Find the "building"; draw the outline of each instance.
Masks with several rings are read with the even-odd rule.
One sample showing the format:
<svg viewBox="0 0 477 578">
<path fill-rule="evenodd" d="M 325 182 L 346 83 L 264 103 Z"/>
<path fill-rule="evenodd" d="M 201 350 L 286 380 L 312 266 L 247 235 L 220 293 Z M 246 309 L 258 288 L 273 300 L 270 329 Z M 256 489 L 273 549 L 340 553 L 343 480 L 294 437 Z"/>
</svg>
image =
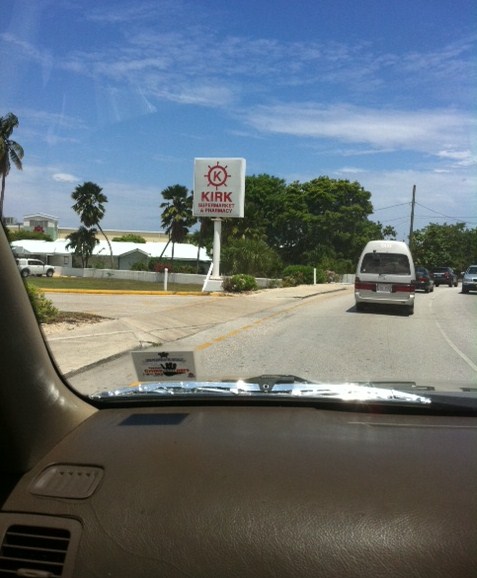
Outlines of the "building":
<svg viewBox="0 0 477 578">
<path fill-rule="evenodd" d="M 33 232 L 38 232 L 47 234 L 54 240 L 58 238 L 58 218 L 44 213 L 35 213 L 37 214 L 25 215 L 22 223 L 18 222 L 14 217 L 7 217 L 3 219 L 5 224 L 9 230 L 16 231 L 21 230 Z"/>
<path fill-rule="evenodd" d="M 31 257 L 40 259 L 45 262 L 56 267 L 72 268 L 78 265 L 76 261 L 73 249 L 69 247 L 67 239 L 56 239 L 55 241 L 33 240 L 19 240 L 11 243 L 13 251 L 17 257 Z M 114 269 L 129 270 L 138 263 L 147 263 L 150 258 L 160 258 L 168 262 L 172 257 L 172 243 L 160 242 L 133 243 L 128 242 L 110 242 L 113 256 Z M 199 249 L 194 245 L 183 243 L 175 243 L 174 248 L 174 262 L 181 265 L 188 264 L 195 267 L 198 261 L 202 269 L 207 269 L 211 261 L 204 248 Z M 90 262 L 90 266 L 98 268 L 110 268 L 111 260 L 109 246 L 106 241 L 101 241 L 95 246 Z"/>
</svg>

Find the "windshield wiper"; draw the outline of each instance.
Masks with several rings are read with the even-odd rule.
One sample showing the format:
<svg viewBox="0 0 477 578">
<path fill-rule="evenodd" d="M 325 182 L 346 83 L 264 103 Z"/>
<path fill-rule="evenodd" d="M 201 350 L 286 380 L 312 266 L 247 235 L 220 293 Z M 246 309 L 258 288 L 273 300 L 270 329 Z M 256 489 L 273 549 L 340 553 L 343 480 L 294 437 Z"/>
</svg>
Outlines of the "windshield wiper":
<svg viewBox="0 0 477 578">
<path fill-rule="evenodd" d="M 159 397 L 186 396 L 263 396 L 341 400 L 347 402 L 391 402 L 421 404 L 431 404 L 431 398 L 388 386 L 381 388 L 379 384 L 354 382 L 344 383 L 313 382 L 291 375 L 261 375 L 247 380 L 203 382 L 193 381 L 175 382 L 144 382 L 134 386 L 99 392 L 91 396 L 94 399 L 134 397 L 144 395 L 154 395 Z"/>
</svg>

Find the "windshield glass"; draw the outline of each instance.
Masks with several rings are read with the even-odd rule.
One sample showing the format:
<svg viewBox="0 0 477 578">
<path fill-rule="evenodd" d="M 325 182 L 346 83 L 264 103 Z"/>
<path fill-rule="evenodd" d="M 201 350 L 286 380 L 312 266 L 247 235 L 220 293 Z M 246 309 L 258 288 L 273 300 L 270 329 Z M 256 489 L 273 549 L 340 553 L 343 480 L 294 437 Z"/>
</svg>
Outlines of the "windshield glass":
<svg viewBox="0 0 477 578">
<path fill-rule="evenodd" d="M 427 3 L 396 2 L 388 11 L 380 3 L 247 1 L 237 4 L 206 0 L 36 2 L 4 0 L 0 25 L 0 46 L 4 80 L 0 96 L 0 170 L 3 182 L 0 212 L 13 253 L 44 336 L 62 374 L 77 392 L 108 404 L 113 392 L 167 396 L 212 394 L 233 399 L 273 393 L 282 397 L 366 395 L 390 401 L 381 390 L 405 392 L 391 398 L 414 403 L 435 391 L 470 397 L 477 392 L 477 285 L 462 274 L 477 260 L 475 121 L 475 9 L 471 1 Z M 359 260 L 368 241 L 405 242 L 411 252 L 373 251 Z M 447 273 L 418 280 L 414 271 Z"/>
</svg>

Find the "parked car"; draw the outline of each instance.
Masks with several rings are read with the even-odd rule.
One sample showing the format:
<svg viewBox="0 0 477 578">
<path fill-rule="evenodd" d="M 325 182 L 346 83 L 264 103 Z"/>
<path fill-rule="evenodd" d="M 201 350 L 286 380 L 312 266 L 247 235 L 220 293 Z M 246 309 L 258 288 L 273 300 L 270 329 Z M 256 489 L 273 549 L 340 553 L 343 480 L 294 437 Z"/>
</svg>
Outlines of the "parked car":
<svg viewBox="0 0 477 578">
<path fill-rule="evenodd" d="M 477 291 L 477 265 L 471 265 L 465 272 L 462 279 L 462 293 L 467 293 L 470 291 Z"/>
<path fill-rule="evenodd" d="M 453 287 L 458 287 L 458 276 L 451 267 L 438 267 L 433 269 L 432 274 L 434 281 L 435 286 L 437 287 L 441 284 L 446 284 L 450 287 L 455 286 Z"/>
<path fill-rule="evenodd" d="M 416 289 L 424 290 L 427 293 L 434 291 L 434 280 L 429 270 L 423 267 L 416 267 Z"/>
<path fill-rule="evenodd" d="M 38 259 L 32 259 L 20 258 L 15 260 L 22 276 L 22 277 L 35 276 L 41 276 L 45 275 L 48 277 L 52 277 L 55 270 L 53 266 L 45 264 L 44 262 Z"/>
</svg>

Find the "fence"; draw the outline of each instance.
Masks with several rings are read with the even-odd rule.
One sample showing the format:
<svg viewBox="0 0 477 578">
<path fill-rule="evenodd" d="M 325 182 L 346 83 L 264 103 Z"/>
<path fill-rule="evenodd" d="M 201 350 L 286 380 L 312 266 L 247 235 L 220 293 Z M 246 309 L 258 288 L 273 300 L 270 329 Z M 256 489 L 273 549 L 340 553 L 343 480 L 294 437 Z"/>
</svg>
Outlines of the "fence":
<svg viewBox="0 0 477 578">
<path fill-rule="evenodd" d="M 55 274 L 62 276 L 68 276 L 103 279 L 120 279 L 138 281 L 143 281 L 163 285 L 165 281 L 165 273 L 161 273 L 142 271 L 120 270 L 88 268 L 84 269 L 80 268 L 64 267 L 55 266 Z M 168 273 L 167 283 L 203 285 L 207 275 L 201 274 L 177 273 Z M 261 288 L 266 288 L 276 284 L 280 280 L 264 278 L 256 278 L 257 285 Z M 354 275 L 349 274 L 341 276 L 339 282 L 346 284 L 354 284 Z"/>
</svg>

